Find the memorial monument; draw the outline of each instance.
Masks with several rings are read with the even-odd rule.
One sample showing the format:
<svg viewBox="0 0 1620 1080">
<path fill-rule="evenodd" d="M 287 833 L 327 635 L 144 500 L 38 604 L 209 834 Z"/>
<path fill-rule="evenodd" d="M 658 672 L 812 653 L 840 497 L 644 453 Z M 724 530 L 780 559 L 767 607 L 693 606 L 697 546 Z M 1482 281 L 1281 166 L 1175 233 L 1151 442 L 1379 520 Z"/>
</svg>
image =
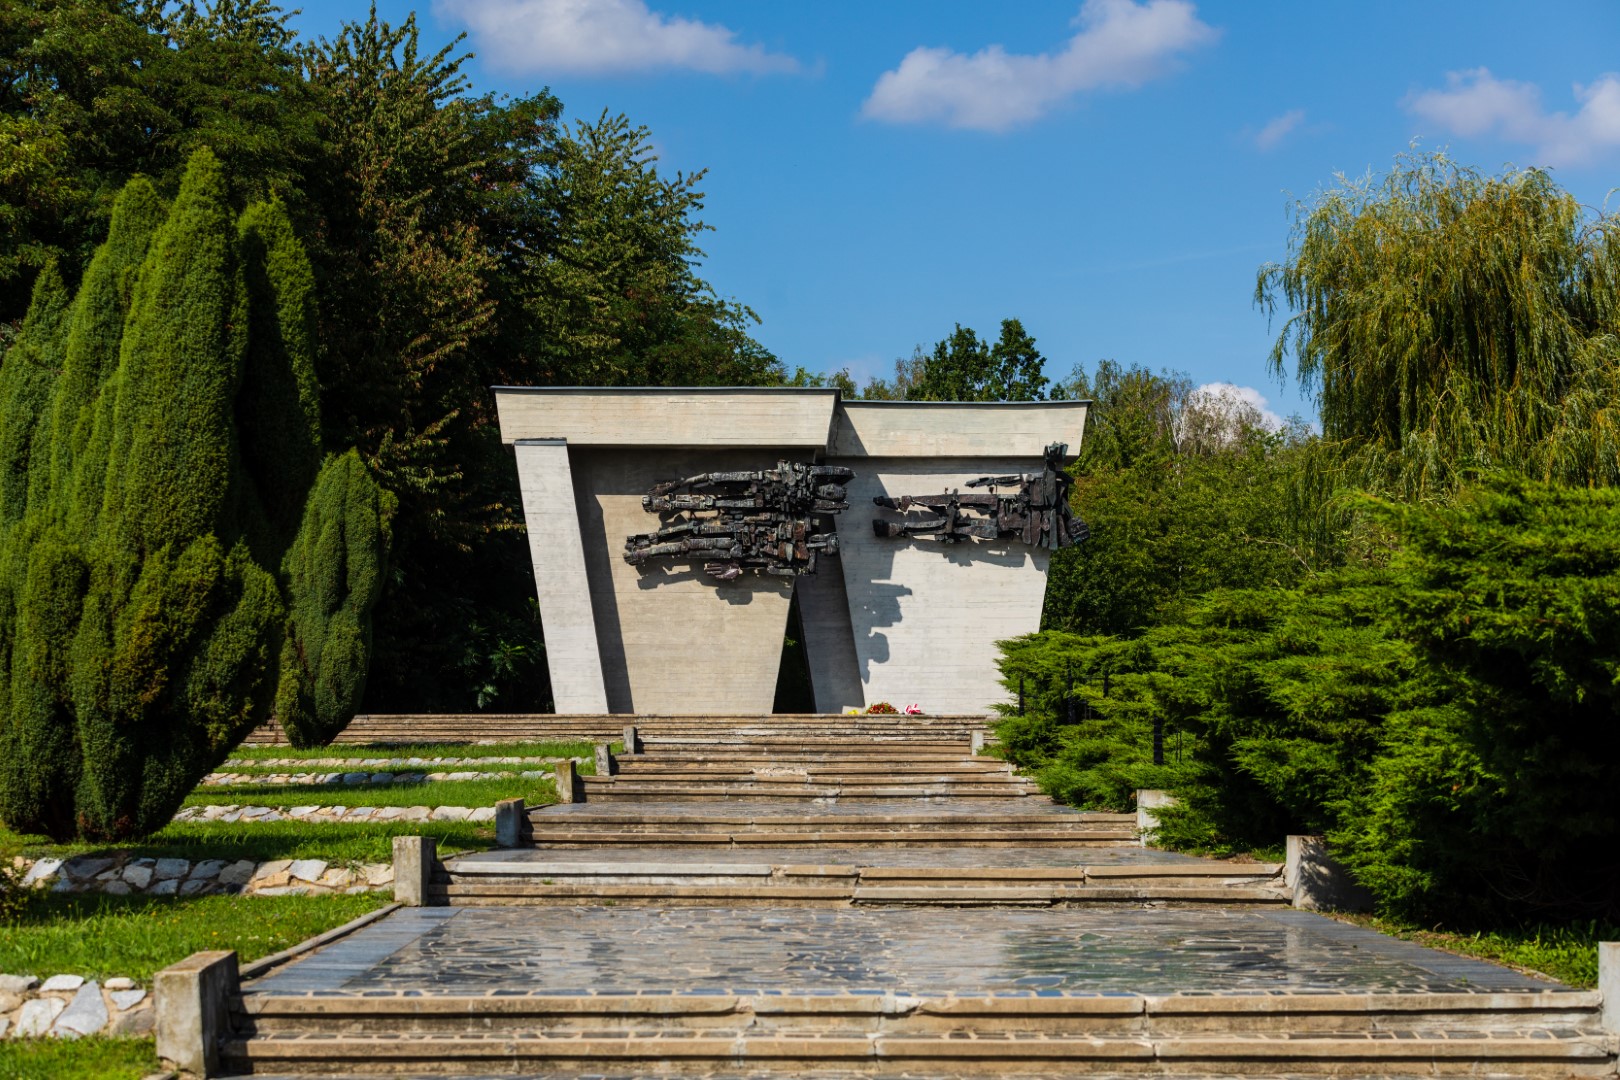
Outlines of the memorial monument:
<svg viewBox="0 0 1620 1080">
<path fill-rule="evenodd" d="M 878 701 L 917 702 L 933 713 L 983 713 L 1004 696 L 997 679 L 995 641 L 1038 629 L 1050 553 L 1085 539 L 1085 526 L 1069 513 L 1063 463 L 1082 437 L 1088 402 L 962 403 L 844 401 L 832 388 L 496 388 L 502 436 L 515 450 L 556 709 L 560 713 L 767 714 L 772 707 L 790 602 L 797 592 L 817 711 L 839 712 Z"/>
</svg>

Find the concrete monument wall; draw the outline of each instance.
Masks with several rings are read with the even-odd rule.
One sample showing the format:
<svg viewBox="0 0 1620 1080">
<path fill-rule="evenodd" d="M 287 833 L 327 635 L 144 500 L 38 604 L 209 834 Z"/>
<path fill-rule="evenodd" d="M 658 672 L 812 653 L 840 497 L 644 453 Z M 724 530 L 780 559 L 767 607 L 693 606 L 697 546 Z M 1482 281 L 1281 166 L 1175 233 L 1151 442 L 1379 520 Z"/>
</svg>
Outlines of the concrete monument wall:
<svg viewBox="0 0 1620 1080">
<path fill-rule="evenodd" d="M 503 438 L 515 445 L 556 705 L 561 712 L 721 713 L 760 714 L 771 711 L 790 599 L 797 590 L 817 710 L 831 713 L 880 701 L 921 703 L 929 712 L 986 712 L 1005 695 L 997 682 L 994 641 L 1038 629 L 1049 553 L 1012 539 L 946 544 L 918 537 L 879 538 L 872 531 L 873 518 L 898 515 L 873 505 L 873 496 L 935 495 L 982 475 L 1040 473 L 1044 447 L 1056 441 L 1078 451 L 1087 402 L 996 404 L 842 402 L 836 389 L 539 389 L 496 388 Z M 641 509 L 641 497 L 658 482 L 711 471 L 770 469 L 781 459 L 848 466 L 856 475 L 847 488 L 849 508 L 834 518 L 842 555 L 821 561 L 818 573 L 792 578 L 746 573 L 732 581 L 716 580 L 696 562 L 631 565 L 622 558 L 626 535 L 656 530 L 660 518 Z"/>
</svg>

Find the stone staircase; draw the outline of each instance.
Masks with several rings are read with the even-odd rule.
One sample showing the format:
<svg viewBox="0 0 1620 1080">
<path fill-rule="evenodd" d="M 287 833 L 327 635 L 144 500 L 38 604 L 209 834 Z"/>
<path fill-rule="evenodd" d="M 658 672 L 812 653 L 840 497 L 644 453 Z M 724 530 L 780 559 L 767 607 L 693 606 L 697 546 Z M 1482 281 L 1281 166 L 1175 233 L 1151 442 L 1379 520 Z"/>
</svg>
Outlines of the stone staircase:
<svg viewBox="0 0 1620 1080">
<path fill-rule="evenodd" d="M 1070 1075 L 1093 1072 L 1147 1075 L 1611 1075 L 1614 1063 L 1600 1030 L 1596 994 L 1423 994 L 1252 996 L 1037 996 L 766 995 L 553 996 L 517 993 L 510 996 L 254 996 L 244 997 L 226 1059 L 241 1072 L 322 1072 L 341 1062 L 341 1074 L 592 1076 L 736 1075 L 791 1076 L 834 1070 L 841 1076 Z"/>
<path fill-rule="evenodd" d="M 1617 1046 L 1596 993 L 1577 992 L 1291 909 L 1278 864 L 1197 859 L 1140 847 L 1133 815 L 1083 813 L 1050 803 L 999 762 L 971 753 L 972 732 L 872 730 L 855 718 L 823 717 L 775 731 L 758 719 L 727 731 L 710 718 L 663 731 L 643 719 L 644 753 L 620 759 L 617 774 L 584 780 L 584 801 L 532 811 L 533 846 L 461 856 L 438 865 L 425 901 L 243 988 L 234 999 L 223 1064 L 239 1074 L 586 1077 L 875 1077 L 1131 1075 L 1180 1076 L 1614 1076 Z"/>
<path fill-rule="evenodd" d="M 527 741 L 612 741 L 620 739 L 626 725 L 636 725 L 645 735 L 674 743 L 685 742 L 713 745 L 729 738 L 763 737 L 772 740 L 791 734 L 834 740 L 850 737 L 880 741 L 910 742 L 937 739 L 959 741 L 984 728 L 983 715 L 945 715 L 911 716 L 891 714 L 840 716 L 813 714 L 778 714 L 769 716 L 625 714 L 619 715 L 525 714 L 364 714 L 355 717 L 333 741 L 340 744 L 395 744 L 433 742 L 489 743 Z M 288 740 L 277 724 L 269 723 L 254 729 L 242 742 L 248 746 L 287 745 Z"/>
</svg>

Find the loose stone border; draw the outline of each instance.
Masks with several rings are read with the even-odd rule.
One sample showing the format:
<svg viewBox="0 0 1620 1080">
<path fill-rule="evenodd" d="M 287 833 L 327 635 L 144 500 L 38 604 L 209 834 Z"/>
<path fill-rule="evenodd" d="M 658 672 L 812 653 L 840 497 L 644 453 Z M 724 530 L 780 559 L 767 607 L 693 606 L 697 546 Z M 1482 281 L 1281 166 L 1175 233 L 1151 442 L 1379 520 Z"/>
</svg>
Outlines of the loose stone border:
<svg viewBox="0 0 1620 1080">
<path fill-rule="evenodd" d="M 186 806 L 171 819 L 178 822 L 258 823 L 288 821 L 351 823 L 447 821 L 494 822 L 495 807 L 430 806 L 422 805 L 404 807 L 396 806 L 301 805 L 280 807 L 228 804 Z"/>
<path fill-rule="evenodd" d="M 55 974 L 42 982 L 34 976 L 0 974 L 0 1036 L 16 1039 L 47 1036 L 70 1039 L 99 1034 L 114 1036 L 145 1036 L 153 1031 L 154 1013 L 151 995 L 129 978 L 117 977 L 98 983 L 77 975 Z"/>
<path fill-rule="evenodd" d="M 22 872 L 22 886 L 65 893 L 102 893 L 114 895 L 189 896 L 218 894 L 271 895 L 313 895 L 391 890 L 394 872 L 391 863 L 336 865 L 318 859 L 254 861 L 163 859 L 104 856 L 79 856 L 66 860 L 44 857 L 31 863 L 17 858 L 13 864 Z"/>
<path fill-rule="evenodd" d="M 505 756 L 500 757 L 362 758 L 336 756 L 323 758 L 230 758 L 222 765 L 239 767 L 260 766 L 289 766 L 293 767 L 340 766 L 362 769 L 455 765 L 499 764 L 507 765 L 541 764 L 550 765 L 571 760 L 580 765 L 592 759 L 585 757 L 539 757 Z"/>
<path fill-rule="evenodd" d="M 451 782 L 517 778 L 530 779 L 550 778 L 553 774 L 549 771 L 486 770 L 425 773 L 418 771 L 372 773 L 361 771 L 318 773 L 314 772 L 257 774 L 251 773 L 209 773 L 199 786 L 258 785 L 359 785 L 418 784 L 428 782 Z"/>
</svg>

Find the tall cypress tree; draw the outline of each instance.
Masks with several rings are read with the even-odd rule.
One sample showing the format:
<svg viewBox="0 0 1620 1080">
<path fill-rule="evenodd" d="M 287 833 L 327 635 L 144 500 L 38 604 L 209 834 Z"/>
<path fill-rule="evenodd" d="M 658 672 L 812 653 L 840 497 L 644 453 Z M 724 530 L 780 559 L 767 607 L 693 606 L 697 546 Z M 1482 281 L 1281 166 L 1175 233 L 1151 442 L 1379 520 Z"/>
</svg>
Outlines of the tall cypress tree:
<svg viewBox="0 0 1620 1080">
<path fill-rule="evenodd" d="M 381 594 L 396 500 L 376 484 L 356 450 L 328 460 L 310 494 L 300 529 L 283 565 L 291 616 L 282 654 L 281 678 L 276 699 L 277 718 L 295 746 L 328 742 L 353 716 L 364 693 L 371 643 L 371 611 Z"/>
<path fill-rule="evenodd" d="M 262 203 L 233 221 L 222 171 L 212 153 L 195 154 L 166 217 L 150 185 L 135 180 L 119 199 L 112 228 L 71 307 L 55 273 L 42 275 L 31 315 L 0 372 L 0 815 L 12 826 L 66 838 L 117 839 L 161 829 L 196 782 L 255 724 L 269 718 L 278 687 L 287 688 L 292 730 L 301 741 L 327 737 L 347 721 L 365 683 L 371 609 L 380 590 L 394 504 L 353 451 L 320 467 L 318 384 L 313 361 L 313 274 L 281 206 Z"/>
</svg>

